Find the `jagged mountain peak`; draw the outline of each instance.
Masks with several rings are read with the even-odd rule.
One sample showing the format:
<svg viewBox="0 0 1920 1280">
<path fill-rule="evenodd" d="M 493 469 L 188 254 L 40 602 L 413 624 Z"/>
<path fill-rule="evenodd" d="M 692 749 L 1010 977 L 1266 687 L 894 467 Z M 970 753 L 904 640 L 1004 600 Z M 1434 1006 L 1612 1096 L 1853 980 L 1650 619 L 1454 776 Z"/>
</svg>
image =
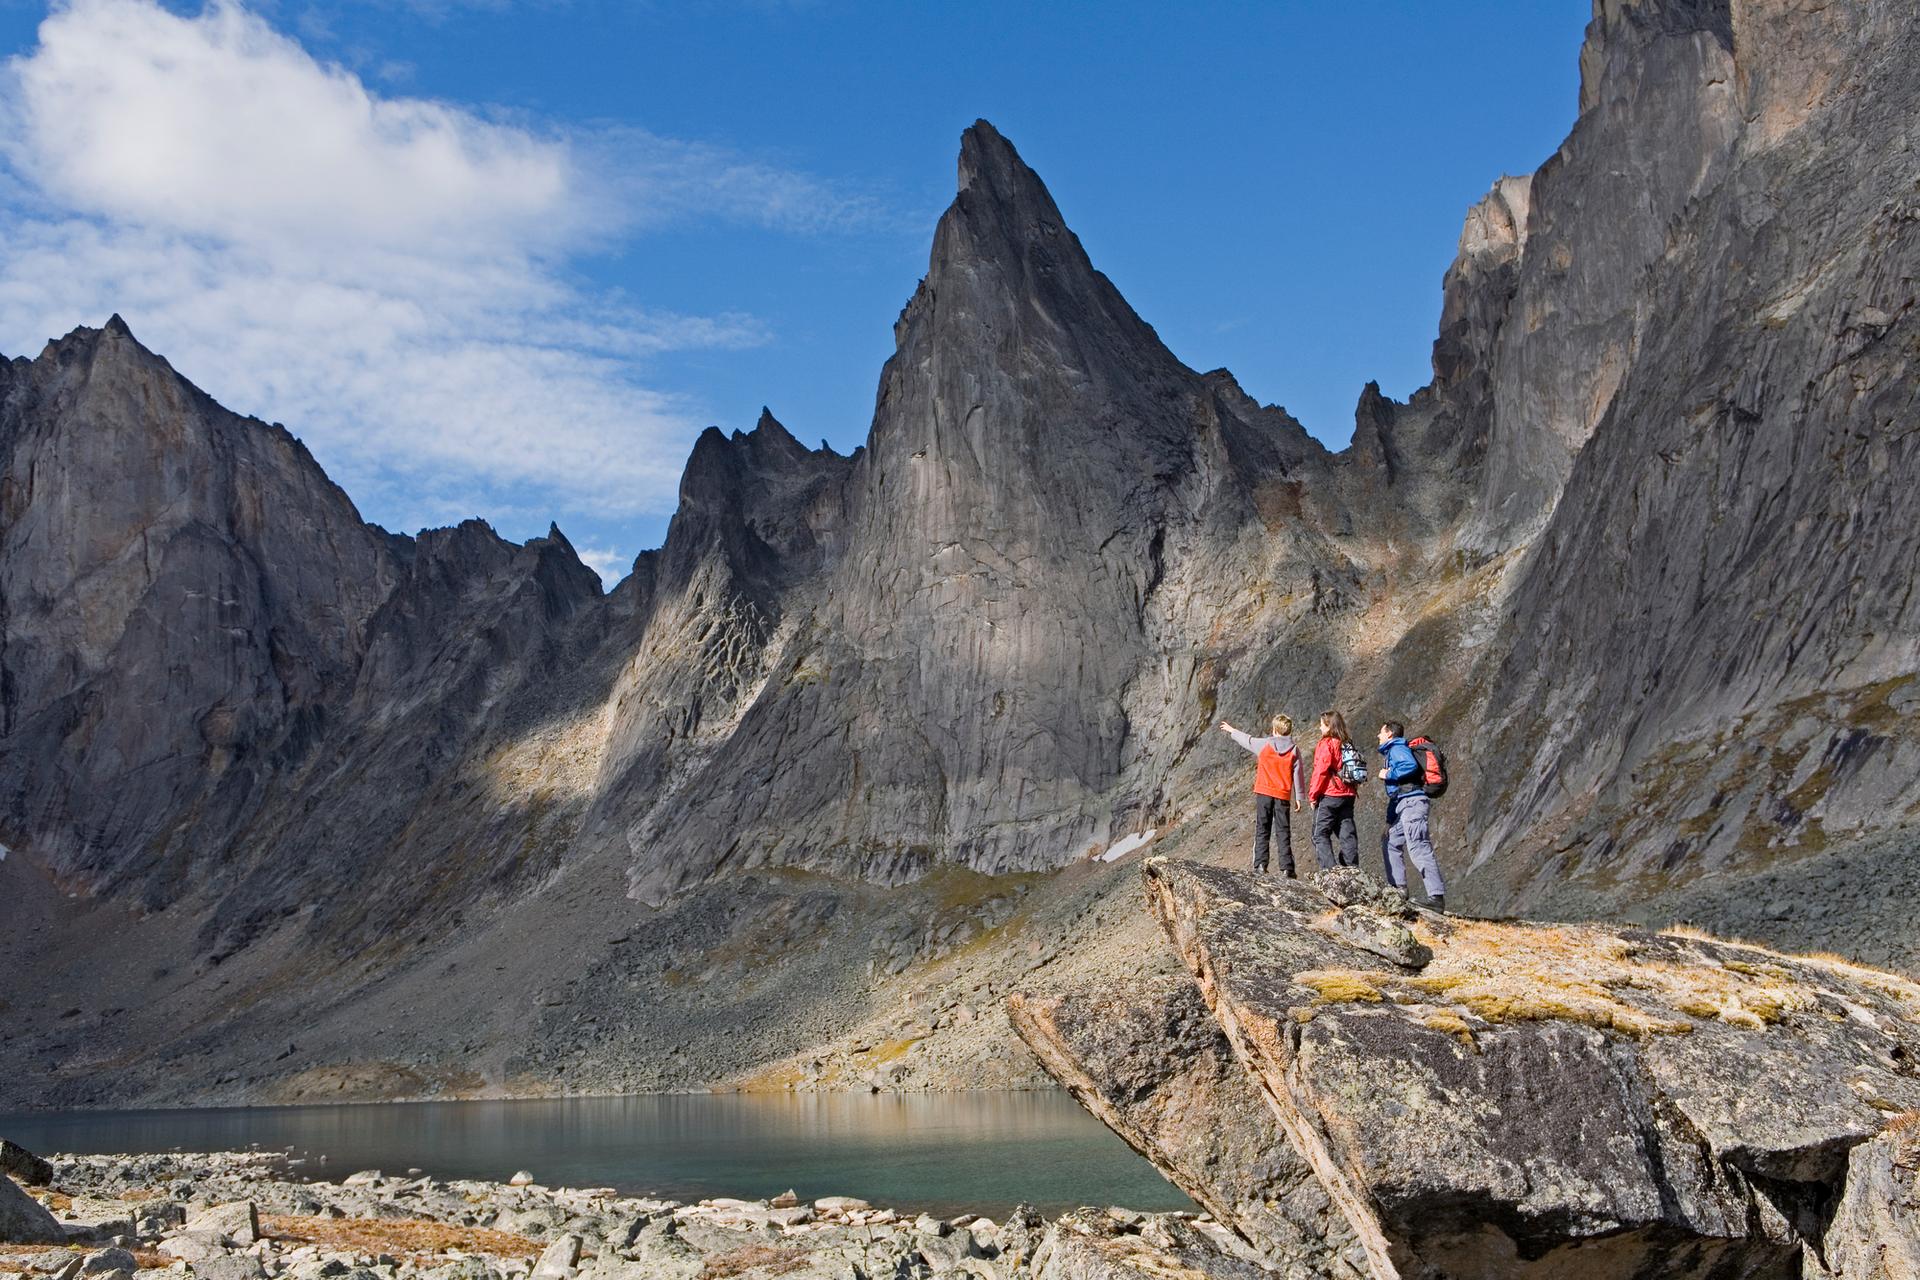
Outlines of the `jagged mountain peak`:
<svg viewBox="0 0 1920 1280">
<path fill-rule="evenodd" d="M 1052 209 L 1052 199 L 1037 175 L 1021 158 L 1015 146 L 988 121 L 980 119 L 963 131 L 958 162 L 957 193 L 974 192 L 985 198 L 1007 203 L 1037 199 Z"/>
<path fill-rule="evenodd" d="M 937 231 L 929 279 L 938 290 L 941 275 L 953 272 L 969 273 L 987 264 L 1018 272 L 1032 285 L 1045 281 L 1072 288 L 1098 276 L 1039 175 L 1023 161 L 1012 143 L 985 121 L 978 121 L 962 134 L 955 196 Z"/>
</svg>

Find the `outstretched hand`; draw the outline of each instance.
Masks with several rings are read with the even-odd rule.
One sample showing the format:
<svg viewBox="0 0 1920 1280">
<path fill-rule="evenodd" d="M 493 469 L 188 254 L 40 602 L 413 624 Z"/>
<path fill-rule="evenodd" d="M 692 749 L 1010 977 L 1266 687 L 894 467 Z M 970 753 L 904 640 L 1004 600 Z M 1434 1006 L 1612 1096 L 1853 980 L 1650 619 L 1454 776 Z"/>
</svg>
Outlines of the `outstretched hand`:
<svg viewBox="0 0 1920 1280">
<path fill-rule="evenodd" d="M 1227 722 L 1222 720 L 1217 727 L 1222 731 L 1230 733 L 1235 732 L 1234 728 Z"/>
</svg>

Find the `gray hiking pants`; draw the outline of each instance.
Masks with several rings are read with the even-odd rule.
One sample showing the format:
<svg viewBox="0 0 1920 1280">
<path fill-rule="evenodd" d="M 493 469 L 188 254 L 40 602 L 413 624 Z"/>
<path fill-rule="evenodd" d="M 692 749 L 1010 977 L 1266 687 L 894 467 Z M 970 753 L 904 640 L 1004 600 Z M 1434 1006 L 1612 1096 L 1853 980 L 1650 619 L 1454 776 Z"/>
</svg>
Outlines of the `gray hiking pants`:
<svg viewBox="0 0 1920 1280">
<path fill-rule="evenodd" d="M 1405 859 L 1410 858 L 1422 876 L 1429 897 L 1444 895 L 1445 887 L 1431 843 L 1429 831 L 1429 797 L 1418 792 L 1389 799 L 1382 843 L 1387 878 L 1394 887 L 1406 891 Z"/>
</svg>

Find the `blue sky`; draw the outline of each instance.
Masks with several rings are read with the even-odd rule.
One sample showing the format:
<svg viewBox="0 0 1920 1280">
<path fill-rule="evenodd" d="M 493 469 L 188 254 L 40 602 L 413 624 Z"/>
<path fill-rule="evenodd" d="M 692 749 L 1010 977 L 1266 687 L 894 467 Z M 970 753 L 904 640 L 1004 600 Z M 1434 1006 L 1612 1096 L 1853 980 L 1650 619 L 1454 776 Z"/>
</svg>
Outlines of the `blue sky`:
<svg viewBox="0 0 1920 1280">
<path fill-rule="evenodd" d="M 765 403 L 802 439 L 848 450 L 864 439 L 893 321 L 924 269 L 934 221 L 951 196 L 958 132 L 978 116 L 993 120 L 1044 178 L 1092 257 L 1186 363 L 1231 369 L 1257 399 L 1283 404 L 1333 447 L 1343 445 L 1365 380 L 1401 398 L 1426 381 L 1441 287 L 1465 210 L 1502 173 L 1535 169 L 1572 126 L 1586 4 L 1412 0 L 1211 5 L 796 2 L 597 3 L 592 0 L 265 0 L 251 5 L 78 0 L 56 5 L 0 0 L 0 217 L 0 352 L 32 355 L 46 338 L 119 309 L 138 335 L 230 407 L 288 423 L 373 520 L 405 531 L 478 513 L 517 539 L 557 522 L 609 580 L 663 535 L 681 463 L 701 426 L 747 429 Z"/>
</svg>

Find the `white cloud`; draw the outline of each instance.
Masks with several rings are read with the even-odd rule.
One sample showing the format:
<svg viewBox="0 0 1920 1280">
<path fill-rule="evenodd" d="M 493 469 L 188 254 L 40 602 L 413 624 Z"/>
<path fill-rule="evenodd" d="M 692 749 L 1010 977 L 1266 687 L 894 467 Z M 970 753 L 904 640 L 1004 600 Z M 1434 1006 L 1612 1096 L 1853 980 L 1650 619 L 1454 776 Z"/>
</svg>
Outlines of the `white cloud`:
<svg viewBox="0 0 1920 1280">
<path fill-rule="evenodd" d="M 0 204 L 11 224 L 0 244 L 0 350 L 30 354 L 48 337 L 119 311 L 142 340 L 229 406 L 287 422 L 367 511 L 401 525 L 538 507 L 618 517 L 669 510 L 698 408 L 641 380 L 645 360 L 673 351 L 755 344 L 767 336 L 751 317 L 661 313 L 582 289 L 569 270 L 569 256 L 665 219 L 715 216 L 801 230 L 872 217 L 871 207 L 800 174 L 625 128 L 567 135 L 429 100 L 380 96 L 347 69 L 323 63 L 236 2 L 216 0 L 197 16 L 178 16 L 150 0 L 67 0 L 42 23 L 38 48 L 8 62 L 0 89 Z"/>
<path fill-rule="evenodd" d="M 632 555 L 611 548 L 594 545 L 576 546 L 576 553 L 582 562 L 595 571 L 601 579 L 604 586 L 610 588 L 628 573 L 634 559 Z"/>
<path fill-rule="evenodd" d="M 252 242 L 365 245 L 430 250 L 449 244 L 488 250 L 549 249 L 579 233 L 592 214 L 576 199 L 582 188 L 566 142 L 483 120 L 462 109 L 429 100 L 379 97 L 344 67 L 327 66 L 231 0 L 217 0 L 197 17 L 184 18 L 145 0 L 70 0 L 42 23 L 38 50 L 12 63 L 14 163 L 51 196 L 75 207 L 152 228 Z"/>
</svg>

